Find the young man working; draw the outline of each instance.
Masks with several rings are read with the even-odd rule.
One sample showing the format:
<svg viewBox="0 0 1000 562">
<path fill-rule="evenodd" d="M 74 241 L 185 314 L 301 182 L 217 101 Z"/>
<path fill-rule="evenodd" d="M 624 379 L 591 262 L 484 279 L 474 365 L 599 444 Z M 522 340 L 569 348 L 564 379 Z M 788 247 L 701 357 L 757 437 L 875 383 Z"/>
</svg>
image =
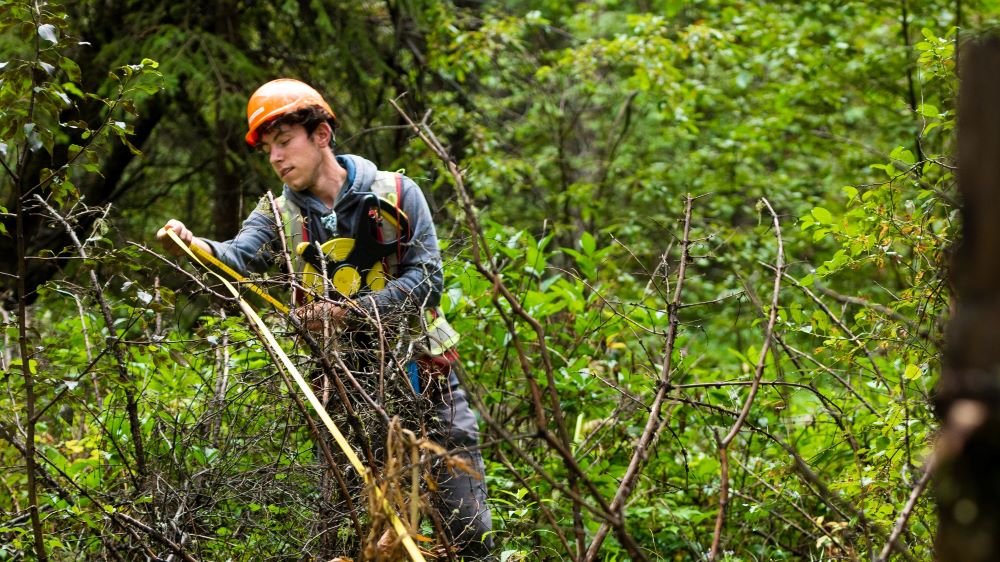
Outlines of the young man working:
<svg viewBox="0 0 1000 562">
<path fill-rule="evenodd" d="M 295 310 L 309 331 L 341 326 L 348 335 L 375 318 L 415 318 L 438 305 L 443 284 L 442 267 L 435 229 L 425 198 L 418 186 L 407 177 L 379 172 L 374 164 L 359 156 L 334 154 L 333 145 L 336 117 L 321 95 L 309 86 L 296 80 L 278 79 L 261 86 L 248 102 L 248 143 L 267 154 L 273 170 L 284 184 L 282 197 L 273 205 L 265 196 L 233 239 L 222 243 L 197 237 L 180 221 L 170 219 L 156 236 L 175 255 L 181 252 L 165 233 L 171 228 L 184 243 L 198 245 L 238 271 L 259 273 L 283 264 L 287 255 L 297 259 L 295 248 L 303 241 L 318 245 L 335 238 L 360 238 L 359 232 L 370 227 L 367 211 L 357 211 L 372 201 L 371 193 L 377 188 L 383 191 L 386 178 L 395 177 L 395 204 L 407 220 L 394 255 L 388 258 L 389 278 L 353 300 L 353 308 L 322 298 Z M 479 449 L 478 425 L 455 375 L 445 366 L 440 383 L 426 390 L 434 404 L 439 429 L 433 437 L 446 448 L 467 458 L 478 475 L 440 469 L 434 474 L 438 488 L 434 501 L 457 554 L 473 560 L 486 556 L 492 547 L 491 518 L 486 502 L 483 461 Z M 441 358 L 433 362 L 441 368 Z"/>
</svg>

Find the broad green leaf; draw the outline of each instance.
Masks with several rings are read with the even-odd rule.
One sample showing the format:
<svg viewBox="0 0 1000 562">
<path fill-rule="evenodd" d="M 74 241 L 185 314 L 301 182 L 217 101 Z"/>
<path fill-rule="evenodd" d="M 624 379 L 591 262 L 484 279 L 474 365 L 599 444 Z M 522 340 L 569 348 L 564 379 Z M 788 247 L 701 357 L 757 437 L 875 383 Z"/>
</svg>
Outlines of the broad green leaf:
<svg viewBox="0 0 1000 562">
<path fill-rule="evenodd" d="M 906 164 L 913 165 L 916 161 L 914 156 L 911 151 L 901 146 L 897 146 L 890 154 L 890 158 L 901 161 Z"/>
<path fill-rule="evenodd" d="M 585 231 L 581 236 L 580 241 L 581 250 L 584 254 L 589 256 L 593 254 L 596 248 L 596 242 L 594 238 L 590 233 Z"/>
<path fill-rule="evenodd" d="M 831 224 L 834 222 L 832 213 L 826 209 L 822 207 L 817 207 L 812 209 L 811 213 L 818 223 L 823 224 Z"/>
<path fill-rule="evenodd" d="M 919 105 L 917 109 L 917 113 L 930 118 L 937 118 L 940 113 L 937 107 L 928 103 Z"/>
</svg>

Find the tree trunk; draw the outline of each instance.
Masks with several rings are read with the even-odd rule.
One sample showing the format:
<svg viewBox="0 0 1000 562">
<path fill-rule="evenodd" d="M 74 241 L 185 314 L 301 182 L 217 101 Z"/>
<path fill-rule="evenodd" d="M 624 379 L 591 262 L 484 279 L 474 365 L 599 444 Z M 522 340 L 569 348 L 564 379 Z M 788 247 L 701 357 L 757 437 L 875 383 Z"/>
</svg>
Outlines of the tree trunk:
<svg viewBox="0 0 1000 562">
<path fill-rule="evenodd" d="M 222 97 L 227 93 L 223 90 L 227 85 L 221 82 L 217 85 L 218 91 L 215 103 L 215 133 L 214 192 L 212 203 L 212 236 L 219 240 L 226 240 L 233 237 L 239 228 L 243 217 L 242 192 L 242 176 L 236 173 L 235 167 L 230 160 L 230 153 L 238 150 L 243 140 L 241 132 L 237 128 L 237 124 L 225 118 L 222 109 Z M 215 35 L 234 45 L 239 44 L 238 27 L 234 20 L 237 9 L 231 0 L 216 2 Z"/>
<path fill-rule="evenodd" d="M 958 120 L 959 188 L 963 199 L 961 240 L 955 255 L 951 276 L 956 305 L 949 329 L 936 405 L 945 425 L 937 450 L 942 462 L 937 491 L 940 525 L 936 544 L 939 561 L 974 562 L 1000 559 L 1000 385 L 1000 218 L 996 217 L 1000 207 L 1000 103 L 1000 38 L 991 36 L 963 48 L 963 54 Z"/>
</svg>

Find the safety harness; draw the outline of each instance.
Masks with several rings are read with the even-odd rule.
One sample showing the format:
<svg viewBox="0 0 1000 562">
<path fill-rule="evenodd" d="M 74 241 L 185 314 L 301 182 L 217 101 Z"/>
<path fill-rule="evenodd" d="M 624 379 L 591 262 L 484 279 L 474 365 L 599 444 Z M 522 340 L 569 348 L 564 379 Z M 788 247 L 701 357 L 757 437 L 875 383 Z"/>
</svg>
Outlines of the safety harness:
<svg viewBox="0 0 1000 562">
<path fill-rule="evenodd" d="M 283 195 L 274 200 L 281 215 L 281 221 L 288 246 L 292 249 L 293 267 L 300 273 L 301 285 L 306 291 L 292 295 L 298 305 L 318 295 L 326 295 L 333 298 L 352 298 L 383 289 L 390 279 L 398 275 L 403 254 L 412 234 L 409 219 L 402 209 L 402 175 L 394 172 L 377 171 L 369 193 L 364 194 L 355 211 L 354 230 L 351 238 L 335 238 L 318 245 L 310 240 L 301 208 Z M 423 335 L 424 352 L 430 357 L 451 361 L 457 359 L 456 346 L 461 336 L 449 324 L 439 307 L 423 309 L 425 313 L 414 319 L 416 330 Z"/>
</svg>

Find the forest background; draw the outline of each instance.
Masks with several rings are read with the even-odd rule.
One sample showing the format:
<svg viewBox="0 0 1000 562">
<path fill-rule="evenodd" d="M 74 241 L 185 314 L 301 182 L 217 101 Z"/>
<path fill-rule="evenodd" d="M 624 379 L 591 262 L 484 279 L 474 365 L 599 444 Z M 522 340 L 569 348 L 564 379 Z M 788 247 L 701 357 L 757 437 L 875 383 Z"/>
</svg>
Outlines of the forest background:
<svg viewBox="0 0 1000 562">
<path fill-rule="evenodd" d="M 127 1 L 26 2 L 0 1 L 0 291 L 3 334 L 0 422 L 0 559 L 316 560 L 330 548 L 359 556 L 374 518 L 348 522 L 321 541 L 315 531 L 326 501 L 316 488 L 320 463 L 305 419 L 238 309 L 209 294 L 204 277 L 188 265 L 188 275 L 153 254 L 152 235 L 170 216 L 180 218 L 201 236 L 227 240 L 264 192 L 279 188 L 266 160 L 243 143 L 246 99 L 257 86 L 280 75 L 301 78 L 324 93 L 341 120 L 337 152 L 362 154 L 386 169 L 404 169 L 428 194 L 446 257 L 444 309 L 463 337 L 459 348 L 481 425 L 500 560 L 793 560 L 931 559 L 936 523 L 926 484 L 936 422 L 932 403 L 950 297 L 945 267 L 957 230 L 954 145 L 957 58 L 964 39 L 997 23 L 1000 4 L 994 1 L 748 2 L 716 0 L 482 1 Z M 405 113 L 433 133 L 457 164 L 458 176 L 403 119 Z"/>
</svg>

